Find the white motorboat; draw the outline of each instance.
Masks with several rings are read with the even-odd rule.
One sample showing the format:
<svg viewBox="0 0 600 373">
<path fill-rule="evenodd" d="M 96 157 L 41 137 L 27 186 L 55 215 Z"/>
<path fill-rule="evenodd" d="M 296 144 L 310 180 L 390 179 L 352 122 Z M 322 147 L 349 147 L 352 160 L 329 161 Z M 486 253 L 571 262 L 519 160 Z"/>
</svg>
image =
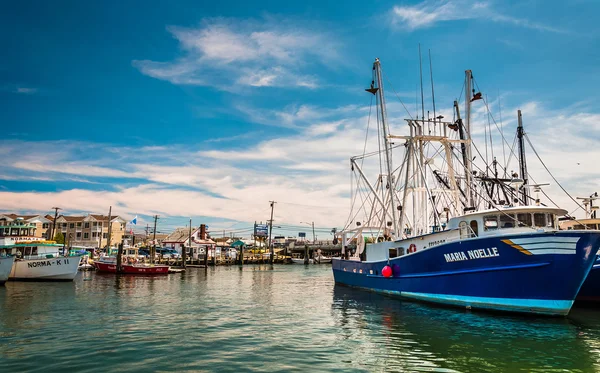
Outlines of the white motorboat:
<svg viewBox="0 0 600 373">
<path fill-rule="evenodd" d="M 8 280 L 35 281 L 72 281 L 76 276 L 82 255 L 64 257 L 59 255 L 59 250 L 64 245 L 59 245 L 51 241 L 45 241 L 38 238 L 8 237 L 0 238 L 0 255 L 8 255 L 16 257 L 9 276 Z"/>
<path fill-rule="evenodd" d="M 295 264 L 305 264 L 305 262 L 304 258 L 291 258 L 292 262 Z M 313 264 L 314 262 L 314 260 L 313 259 L 309 259 L 309 264 Z"/>
</svg>

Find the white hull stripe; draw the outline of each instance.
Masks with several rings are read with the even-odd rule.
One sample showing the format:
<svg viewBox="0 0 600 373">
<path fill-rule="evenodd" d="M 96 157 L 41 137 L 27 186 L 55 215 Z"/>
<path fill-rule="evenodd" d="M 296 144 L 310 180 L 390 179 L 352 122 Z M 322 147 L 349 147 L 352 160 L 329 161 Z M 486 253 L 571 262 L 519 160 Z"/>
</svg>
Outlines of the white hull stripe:
<svg viewBox="0 0 600 373">
<path fill-rule="evenodd" d="M 514 243 L 519 245 L 530 244 L 553 243 L 570 243 L 575 244 L 579 241 L 580 237 L 560 237 L 544 236 L 542 237 L 525 238 L 521 238 L 509 239 Z"/>
<path fill-rule="evenodd" d="M 564 249 L 551 249 L 553 248 L 539 249 L 531 250 L 527 248 L 525 249 L 529 250 L 533 255 L 552 254 L 576 254 L 576 250 Z"/>
<path fill-rule="evenodd" d="M 528 250 L 534 250 L 541 249 L 556 248 L 574 250 L 576 250 L 576 244 L 566 243 L 542 243 L 538 244 L 527 244 L 519 245 Z"/>
</svg>

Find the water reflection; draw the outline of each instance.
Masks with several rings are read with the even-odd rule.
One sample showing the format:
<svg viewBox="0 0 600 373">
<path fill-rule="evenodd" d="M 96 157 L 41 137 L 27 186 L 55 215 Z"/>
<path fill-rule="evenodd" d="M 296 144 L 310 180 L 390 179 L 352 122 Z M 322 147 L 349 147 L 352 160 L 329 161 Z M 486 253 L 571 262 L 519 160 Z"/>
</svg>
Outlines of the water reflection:
<svg viewBox="0 0 600 373">
<path fill-rule="evenodd" d="M 440 308 L 413 302 L 409 302 L 349 288 L 336 286 L 334 292 L 332 311 L 339 325 L 342 338 L 363 340 L 364 347 L 357 350 L 358 358 L 378 365 L 383 358 L 387 366 L 393 369 L 472 372 L 493 371 L 504 372 L 511 371 L 598 371 L 600 367 L 598 356 L 600 318 L 594 313 L 594 328 L 588 328 L 578 323 L 579 312 L 574 310 L 574 318 L 536 318 L 502 314 L 474 313 L 456 309 Z"/>
</svg>

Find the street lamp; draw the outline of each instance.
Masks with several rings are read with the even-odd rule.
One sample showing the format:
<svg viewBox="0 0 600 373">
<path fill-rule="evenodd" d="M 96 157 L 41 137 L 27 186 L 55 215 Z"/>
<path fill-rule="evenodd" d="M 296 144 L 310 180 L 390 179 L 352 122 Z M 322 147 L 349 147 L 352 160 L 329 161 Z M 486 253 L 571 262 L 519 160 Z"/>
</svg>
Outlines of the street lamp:
<svg viewBox="0 0 600 373">
<path fill-rule="evenodd" d="M 313 242 L 311 243 L 315 244 L 315 234 L 314 225 L 314 221 L 310 223 L 306 222 L 301 222 L 299 223 L 310 225 L 308 226 L 312 226 L 313 240 Z"/>
</svg>

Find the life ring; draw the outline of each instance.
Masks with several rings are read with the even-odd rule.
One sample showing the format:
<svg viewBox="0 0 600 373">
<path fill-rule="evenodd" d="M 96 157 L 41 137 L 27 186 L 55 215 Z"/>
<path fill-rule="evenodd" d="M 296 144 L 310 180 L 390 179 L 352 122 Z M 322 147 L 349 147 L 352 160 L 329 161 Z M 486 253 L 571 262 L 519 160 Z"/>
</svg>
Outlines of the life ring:
<svg viewBox="0 0 600 373">
<path fill-rule="evenodd" d="M 417 251 L 416 245 L 415 244 L 411 244 L 409 247 L 409 253 L 413 253 Z"/>
</svg>

